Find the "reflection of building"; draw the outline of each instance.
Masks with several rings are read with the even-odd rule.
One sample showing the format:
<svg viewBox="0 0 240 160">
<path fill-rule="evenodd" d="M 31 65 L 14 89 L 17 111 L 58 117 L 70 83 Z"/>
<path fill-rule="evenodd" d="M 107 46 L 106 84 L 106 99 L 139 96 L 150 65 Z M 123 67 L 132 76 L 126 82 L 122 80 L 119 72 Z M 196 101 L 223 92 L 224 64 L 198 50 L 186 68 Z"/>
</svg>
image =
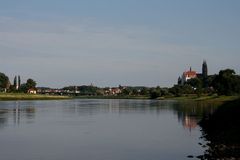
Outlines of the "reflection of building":
<svg viewBox="0 0 240 160">
<path fill-rule="evenodd" d="M 197 122 L 196 118 L 189 116 L 185 116 L 183 120 L 183 124 L 184 128 L 186 128 L 190 130 L 190 132 L 192 128 L 193 129 L 197 127 Z"/>
</svg>

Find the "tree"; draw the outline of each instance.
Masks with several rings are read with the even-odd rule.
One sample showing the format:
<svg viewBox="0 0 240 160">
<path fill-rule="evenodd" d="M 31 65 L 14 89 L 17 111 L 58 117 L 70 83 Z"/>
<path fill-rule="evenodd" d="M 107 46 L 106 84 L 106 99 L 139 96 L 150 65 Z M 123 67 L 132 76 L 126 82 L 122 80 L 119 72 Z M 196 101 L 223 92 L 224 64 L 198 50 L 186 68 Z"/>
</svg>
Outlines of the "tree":
<svg viewBox="0 0 240 160">
<path fill-rule="evenodd" d="M 150 97 L 151 99 L 155 99 L 161 96 L 161 89 L 158 85 L 156 88 L 151 88 L 150 93 Z"/>
<path fill-rule="evenodd" d="M 18 77 L 18 85 L 20 88 L 21 84 L 21 79 L 19 75 Z"/>
<path fill-rule="evenodd" d="M 226 70 L 221 70 L 219 73 L 219 75 L 216 75 L 212 82 L 212 85 L 217 92 L 218 94 L 223 95 L 230 95 L 239 94 L 240 92 L 240 76 L 235 74 L 235 71 L 231 69 L 224 69 Z"/>
<path fill-rule="evenodd" d="M 147 88 L 145 87 L 143 87 L 140 92 L 140 95 L 148 95 L 149 92 Z"/>
<path fill-rule="evenodd" d="M 20 92 L 25 92 L 26 93 L 27 92 L 29 88 L 27 87 L 26 83 L 22 83 L 24 84 L 21 84 L 20 89 L 19 87 Z"/>
<path fill-rule="evenodd" d="M 195 88 L 195 89 L 199 89 L 202 88 L 202 81 L 198 78 L 193 78 L 189 80 L 188 79 L 187 84 L 188 84 Z"/>
<path fill-rule="evenodd" d="M 194 90 L 192 86 L 188 84 L 183 84 L 185 85 L 175 85 L 171 88 L 169 90 L 170 93 L 176 96 L 182 96 L 184 94 L 193 94 L 194 92 Z"/>
<path fill-rule="evenodd" d="M 0 88 L 5 89 L 7 89 L 9 86 L 9 79 L 4 73 L 0 73 Z"/>
<path fill-rule="evenodd" d="M 128 87 L 127 87 L 123 89 L 122 92 L 123 95 L 130 95 L 131 91 Z"/>
<path fill-rule="evenodd" d="M 36 84 L 38 84 L 32 79 L 28 79 L 26 83 L 26 85 L 27 89 L 36 88 Z"/>
<path fill-rule="evenodd" d="M 17 77 L 15 75 L 14 79 L 14 83 L 13 81 L 14 85 L 13 83 L 14 86 L 16 90 L 17 82 Z"/>
</svg>

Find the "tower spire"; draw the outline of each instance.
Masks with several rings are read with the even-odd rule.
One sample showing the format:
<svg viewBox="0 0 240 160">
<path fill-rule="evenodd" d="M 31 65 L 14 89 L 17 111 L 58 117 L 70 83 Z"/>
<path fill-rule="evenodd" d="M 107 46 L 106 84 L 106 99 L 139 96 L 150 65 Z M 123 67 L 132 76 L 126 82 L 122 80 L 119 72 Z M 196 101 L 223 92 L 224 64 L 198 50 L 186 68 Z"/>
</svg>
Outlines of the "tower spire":
<svg viewBox="0 0 240 160">
<path fill-rule="evenodd" d="M 208 74 L 208 69 L 206 60 L 203 60 L 202 69 L 202 74 L 203 78 L 207 78 Z"/>
<path fill-rule="evenodd" d="M 204 87 L 207 87 L 208 85 L 208 69 L 206 60 L 203 60 L 202 68 L 202 72 L 203 82 Z"/>
</svg>

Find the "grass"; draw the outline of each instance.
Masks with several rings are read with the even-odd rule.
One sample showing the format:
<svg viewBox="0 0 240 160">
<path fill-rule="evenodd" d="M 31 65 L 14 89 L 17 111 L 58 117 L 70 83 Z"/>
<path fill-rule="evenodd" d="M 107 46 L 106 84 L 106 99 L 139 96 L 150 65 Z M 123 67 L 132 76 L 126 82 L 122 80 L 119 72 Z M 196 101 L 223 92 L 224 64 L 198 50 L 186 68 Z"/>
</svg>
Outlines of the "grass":
<svg viewBox="0 0 240 160">
<path fill-rule="evenodd" d="M 38 94 L 34 95 L 35 94 L 14 93 L 0 93 L 0 100 L 55 100 L 60 99 L 58 100 L 65 99 L 69 99 L 73 98 L 80 99 L 151 99 L 147 96 L 79 96 L 73 97 L 67 96 L 47 95 L 42 95 Z M 231 101 L 236 99 L 240 97 L 238 96 L 220 96 L 214 95 L 210 96 L 206 95 L 199 96 L 195 95 L 184 95 L 186 96 L 176 97 L 160 97 L 156 99 L 159 100 L 168 100 L 187 101 L 198 101 L 217 102 L 222 102 Z"/>
<path fill-rule="evenodd" d="M 194 94 L 191 95 L 187 95 L 179 97 L 172 97 L 174 96 L 166 97 L 160 97 L 155 100 L 169 100 L 186 101 L 198 101 L 215 102 L 225 102 L 234 100 L 240 97 L 238 96 L 225 96 L 211 95 L 213 96 L 206 95 L 198 96 Z M 151 99 L 147 96 L 118 96 L 120 95 L 115 96 L 111 95 L 113 96 L 77 96 L 73 98 L 80 99 Z"/>
<path fill-rule="evenodd" d="M 145 96 L 77 96 L 73 98 L 80 99 L 149 99 L 149 97 Z"/>
<path fill-rule="evenodd" d="M 11 100 L 54 100 L 58 99 L 57 100 L 65 99 L 69 99 L 72 97 L 64 96 L 48 95 L 31 94 L 18 93 L 0 93 L 0 100 L 6 100 L 4 101 Z"/>
<path fill-rule="evenodd" d="M 235 100 L 239 98 L 239 96 L 222 96 L 214 95 L 210 96 L 206 95 L 201 96 L 193 95 L 188 95 L 190 96 L 173 97 L 166 98 L 169 99 L 184 101 L 187 100 L 198 101 L 202 101 L 217 102 L 223 102 Z"/>
</svg>

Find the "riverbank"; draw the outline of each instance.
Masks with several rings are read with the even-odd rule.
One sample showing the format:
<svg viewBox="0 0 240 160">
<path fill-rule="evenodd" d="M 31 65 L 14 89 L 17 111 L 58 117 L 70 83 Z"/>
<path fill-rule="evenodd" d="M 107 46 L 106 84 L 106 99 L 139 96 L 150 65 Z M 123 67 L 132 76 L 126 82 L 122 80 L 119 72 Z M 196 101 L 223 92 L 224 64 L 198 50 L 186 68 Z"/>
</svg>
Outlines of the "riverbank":
<svg viewBox="0 0 240 160">
<path fill-rule="evenodd" d="M 58 100 L 69 99 L 72 98 L 68 96 L 64 96 L 48 95 L 30 94 L 18 93 L 0 93 L 0 101 L 15 100 Z"/>
<path fill-rule="evenodd" d="M 190 95 L 189 96 L 173 97 L 168 97 L 164 99 L 168 99 L 172 100 L 185 101 L 190 101 L 188 100 L 195 101 L 201 101 L 216 102 L 226 102 L 235 100 L 240 98 L 240 96 L 220 96 L 216 95 L 208 96 L 209 95 L 204 96 Z"/>
<path fill-rule="evenodd" d="M 115 95 L 117 96 L 111 95 L 113 96 L 76 96 L 72 98 L 79 99 L 149 99 L 149 97 L 147 96 L 123 96 Z"/>
<path fill-rule="evenodd" d="M 188 95 L 184 96 L 178 97 L 173 96 L 163 97 L 159 97 L 156 99 L 154 100 L 169 100 L 186 101 L 200 101 L 217 102 L 223 102 L 232 101 L 239 98 L 239 96 L 216 96 L 218 95 L 208 96 L 209 95 L 200 96 L 200 97 L 196 95 Z M 117 95 L 115 96 L 76 96 L 72 98 L 79 99 L 141 99 L 139 100 L 143 99 L 146 100 L 151 98 L 147 96 L 121 96 Z"/>
<path fill-rule="evenodd" d="M 108 96 L 72 96 L 74 97 L 68 96 L 48 95 L 34 94 L 14 93 L 0 93 L 0 101 L 7 100 L 52 100 L 71 99 L 133 99 L 146 100 L 151 98 L 147 96 L 118 96 L 120 95 L 114 96 L 116 95 Z M 196 95 L 184 95 L 186 96 L 176 97 L 172 96 L 166 97 L 160 97 L 154 100 L 167 100 L 186 101 L 198 101 L 217 102 L 224 102 L 231 101 L 235 100 L 239 98 L 239 96 L 219 96 L 215 95 L 211 96 L 200 96 L 200 97 Z"/>
<path fill-rule="evenodd" d="M 240 158 L 240 119 L 239 117 L 240 113 L 240 97 L 239 99 L 232 101 L 227 102 L 220 106 L 218 108 L 214 113 L 203 118 L 199 123 L 202 129 L 203 133 L 203 138 L 210 142 L 207 144 L 208 148 L 207 150 L 206 150 L 204 155 L 199 156 L 200 159 L 236 159 Z"/>
</svg>

